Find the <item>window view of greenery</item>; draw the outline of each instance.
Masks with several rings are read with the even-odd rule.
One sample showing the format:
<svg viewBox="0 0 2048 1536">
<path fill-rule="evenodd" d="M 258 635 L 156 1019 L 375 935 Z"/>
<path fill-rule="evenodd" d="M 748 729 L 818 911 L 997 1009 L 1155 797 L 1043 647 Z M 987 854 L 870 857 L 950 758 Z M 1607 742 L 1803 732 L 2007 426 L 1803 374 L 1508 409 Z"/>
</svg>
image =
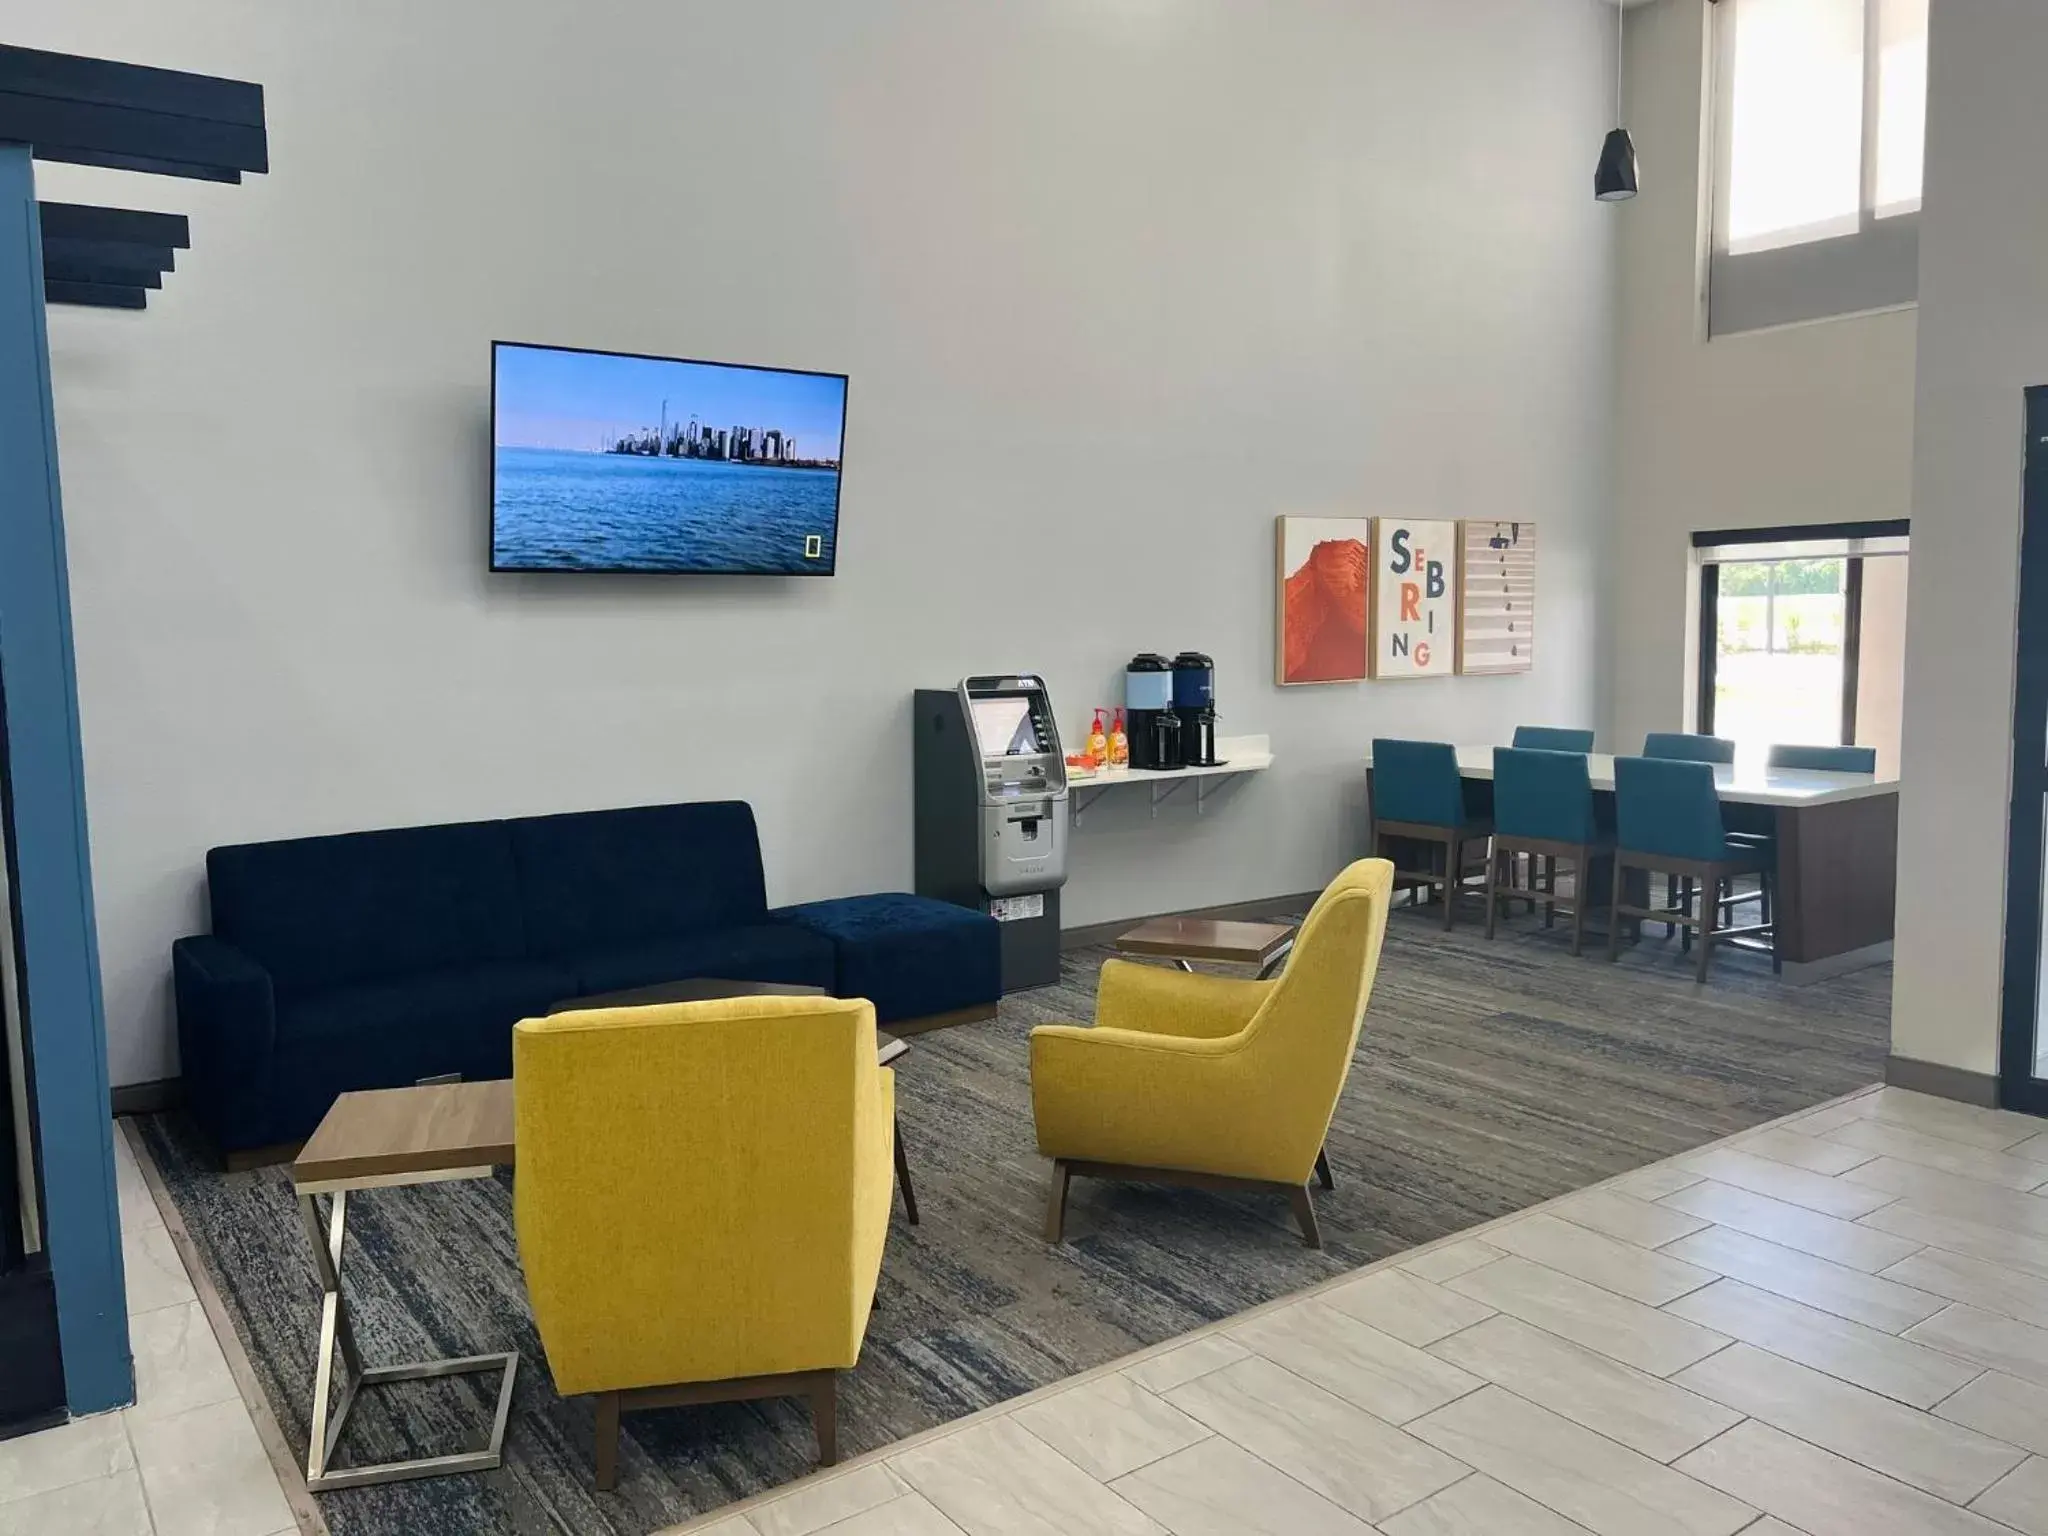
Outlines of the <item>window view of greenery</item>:
<svg viewBox="0 0 2048 1536">
<path fill-rule="evenodd" d="M 1759 751 L 1768 744 L 1835 744 L 1841 740 L 1846 561 L 1838 558 L 1763 562 L 1731 562 L 1718 566 L 1714 733 Z"/>
</svg>

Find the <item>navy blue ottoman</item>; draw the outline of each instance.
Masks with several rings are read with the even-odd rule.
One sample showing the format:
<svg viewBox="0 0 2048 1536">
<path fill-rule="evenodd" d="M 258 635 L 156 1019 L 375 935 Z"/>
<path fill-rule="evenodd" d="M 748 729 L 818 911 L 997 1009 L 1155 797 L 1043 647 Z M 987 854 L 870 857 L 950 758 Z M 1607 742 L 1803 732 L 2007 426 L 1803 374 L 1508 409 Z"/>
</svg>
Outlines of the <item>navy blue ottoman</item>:
<svg viewBox="0 0 2048 1536">
<path fill-rule="evenodd" d="M 769 917 L 830 939 L 836 951 L 836 994 L 841 997 L 866 997 L 874 1003 L 879 1025 L 960 1022 L 946 1015 L 992 1016 L 1002 993 L 1000 927 L 993 918 L 975 910 L 908 893 L 881 893 L 811 902 L 773 910 Z"/>
</svg>

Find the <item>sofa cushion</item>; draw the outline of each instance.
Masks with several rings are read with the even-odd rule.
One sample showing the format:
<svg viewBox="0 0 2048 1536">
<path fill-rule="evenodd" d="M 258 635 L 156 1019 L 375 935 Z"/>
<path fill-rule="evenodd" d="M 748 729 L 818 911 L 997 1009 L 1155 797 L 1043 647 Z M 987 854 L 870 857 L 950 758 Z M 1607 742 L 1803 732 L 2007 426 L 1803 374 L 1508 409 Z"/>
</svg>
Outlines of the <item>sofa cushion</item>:
<svg viewBox="0 0 2048 1536">
<path fill-rule="evenodd" d="M 574 971 L 579 985 L 563 999 L 705 977 L 812 985 L 831 991 L 835 981 L 835 952 L 830 940 L 802 929 L 771 924 L 716 930 L 606 947 L 565 959 L 563 963 Z"/>
<path fill-rule="evenodd" d="M 529 941 L 538 955 L 580 955 L 664 937 L 764 922 L 765 884 L 752 810 L 745 802 L 706 802 L 578 813 L 506 822 L 514 852 Z"/>
<path fill-rule="evenodd" d="M 278 1008 L 272 1141 L 308 1135 L 339 1093 L 358 1089 L 407 1086 L 424 1077 L 454 1072 L 471 1081 L 510 1076 L 512 1027 L 523 1018 L 543 1015 L 550 1004 L 575 992 L 576 977 L 564 967 L 525 960 L 449 969 L 397 979 L 362 983 L 295 998 Z"/>
<path fill-rule="evenodd" d="M 213 934 L 249 954 L 269 972 L 282 996 L 341 985 L 525 957 L 526 944 L 511 846 L 502 823 L 465 823 L 356 833 L 214 848 L 207 856 Z"/>
<path fill-rule="evenodd" d="M 813 902 L 782 908 L 771 914 L 776 920 L 831 939 L 837 952 L 836 995 L 871 999 L 881 1025 L 997 1003 L 1002 993 L 1000 924 L 983 912 L 908 893 L 882 893 Z"/>
</svg>

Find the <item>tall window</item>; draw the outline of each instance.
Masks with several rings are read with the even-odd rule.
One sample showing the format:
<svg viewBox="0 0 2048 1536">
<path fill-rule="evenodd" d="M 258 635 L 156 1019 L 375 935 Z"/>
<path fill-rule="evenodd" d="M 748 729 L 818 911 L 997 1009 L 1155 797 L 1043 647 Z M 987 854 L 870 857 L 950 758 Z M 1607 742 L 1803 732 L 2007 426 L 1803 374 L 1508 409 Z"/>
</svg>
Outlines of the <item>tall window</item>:
<svg viewBox="0 0 2048 1536">
<path fill-rule="evenodd" d="M 1715 210 L 1709 299 L 1710 331 L 1719 334 L 1908 303 L 1916 297 L 1926 89 L 1928 0 L 1721 0 L 1716 9 Z"/>
<path fill-rule="evenodd" d="M 1896 769 L 1903 678 L 1907 559 L 1903 523 L 1694 535 L 1699 577 L 1697 729 L 1734 740 L 1742 754 L 1759 756 L 1772 744 L 1873 746 L 1884 771 Z"/>
</svg>

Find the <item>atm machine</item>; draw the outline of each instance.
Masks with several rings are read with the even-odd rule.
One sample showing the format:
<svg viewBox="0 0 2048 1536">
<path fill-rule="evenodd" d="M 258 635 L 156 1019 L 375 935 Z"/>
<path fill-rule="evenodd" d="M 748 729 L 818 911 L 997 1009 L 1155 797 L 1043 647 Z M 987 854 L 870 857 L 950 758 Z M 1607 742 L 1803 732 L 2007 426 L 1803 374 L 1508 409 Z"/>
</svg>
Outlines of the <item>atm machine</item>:
<svg viewBox="0 0 2048 1536">
<path fill-rule="evenodd" d="M 1004 992 L 1056 983 L 1060 975 L 1059 891 L 1067 876 L 1068 794 L 1065 761 L 1045 683 L 1033 674 L 967 677 L 953 690 L 916 690 L 914 697 L 914 790 L 915 886 L 917 893 L 988 912 L 1001 922 Z"/>
</svg>

